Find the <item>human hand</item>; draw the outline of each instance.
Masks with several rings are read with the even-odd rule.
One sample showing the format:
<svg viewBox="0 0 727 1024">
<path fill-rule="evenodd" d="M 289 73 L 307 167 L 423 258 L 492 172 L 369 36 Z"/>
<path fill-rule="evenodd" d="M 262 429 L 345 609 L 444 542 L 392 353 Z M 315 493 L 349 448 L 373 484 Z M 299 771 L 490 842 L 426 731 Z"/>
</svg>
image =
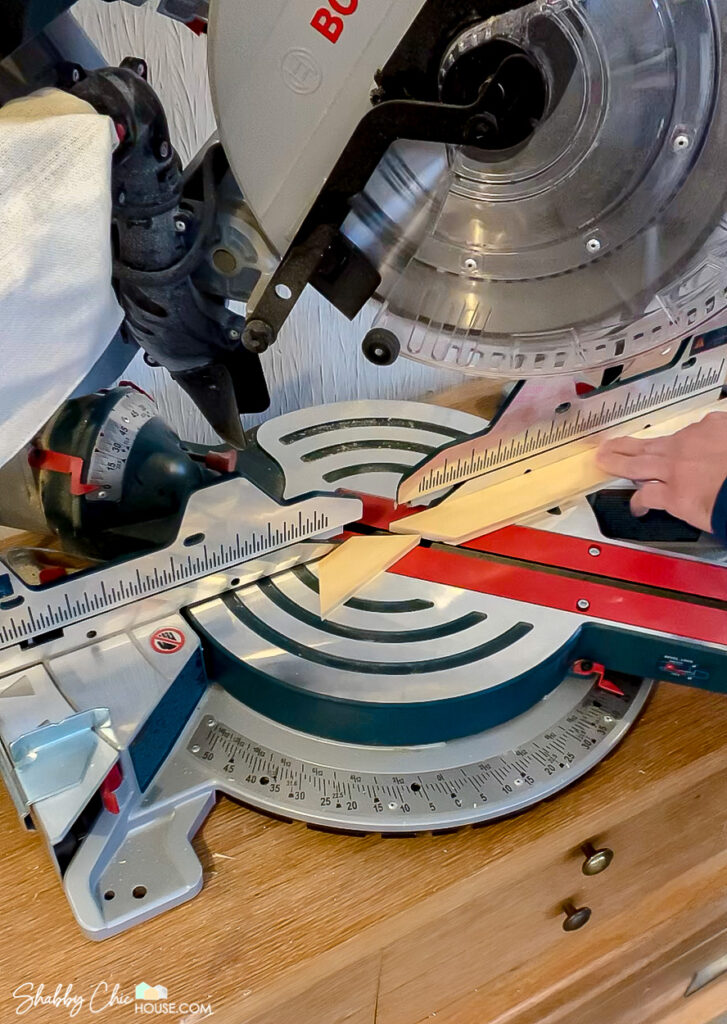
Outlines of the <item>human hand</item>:
<svg viewBox="0 0 727 1024">
<path fill-rule="evenodd" d="M 652 509 L 664 510 L 679 519 L 705 532 L 713 531 L 712 517 L 718 495 L 727 477 L 727 413 L 716 412 L 670 436 L 644 440 L 632 438 L 616 438 L 603 443 L 597 455 L 599 466 L 616 477 L 629 479 L 637 483 L 638 489 L 632 499 L 631 508 L 634 515 L 642 516 Z"/>
</svg>

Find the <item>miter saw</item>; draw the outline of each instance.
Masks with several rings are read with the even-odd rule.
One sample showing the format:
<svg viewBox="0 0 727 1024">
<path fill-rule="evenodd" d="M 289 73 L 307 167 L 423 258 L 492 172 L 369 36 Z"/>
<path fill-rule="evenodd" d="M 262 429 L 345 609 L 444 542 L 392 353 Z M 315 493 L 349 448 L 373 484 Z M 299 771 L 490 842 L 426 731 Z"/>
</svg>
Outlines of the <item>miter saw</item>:
<svg viewBox="0 0 727 1024">
<path fill-rule="evenodd" d="M 571 450 L 720 399 L 727 369 L 727 184 L 721 171 L 727 119 L 722 74 L 725 0 L 501 3 L 406 0 L 331 0 L 325 4 L 213 0 L 209 12 L 211 74 L 221 141 L 182 173 L 142 60 L 93 71 L 72 58 L 51 63 L 56 80 L 114 118 L 119 141 L 113 176 L 115 272 L 128 335 L 185 387 L 227 443 L 213 448 L 183 442 L 161 422 L 151 398 L 129 383 L 68 402 L 0 474 L 0 522 L 58 538 L 53 545 L 5 550 L 0 572 L 0 768 L 23 820 L 43 833 L 80 926 L 94 939 L 112 935 L 196 894 L 203 880 L 191 840 L 221 791 L 267 813 L 325 828 L 404 835 L 480 823 L 524 809 L 570 784 L 610 753 L 636 719 L 656 678 L 727 692 L 727 555 L 713 540 L 659 512 L 637 522 L 629 516 L 626 483 L 463 546 L 422 545 L 324 622 L 319 615 L 317 563 L 344 534 L 388 530 L 393 520 L 491 474 L 519 474 Z M 363 351 L 382 366 L 401 356 L 516 382 L 494 421 L 413 402 L 360 401 L 294 412 L 243 435 L 238 415 L 267 401 L 258 356 L 274 339 L 307 282 L 351 317 L 373 296 L 377 311 Z M 166 10 L 199 28 L 207 6 L 167 3 Z"/>
</svg>

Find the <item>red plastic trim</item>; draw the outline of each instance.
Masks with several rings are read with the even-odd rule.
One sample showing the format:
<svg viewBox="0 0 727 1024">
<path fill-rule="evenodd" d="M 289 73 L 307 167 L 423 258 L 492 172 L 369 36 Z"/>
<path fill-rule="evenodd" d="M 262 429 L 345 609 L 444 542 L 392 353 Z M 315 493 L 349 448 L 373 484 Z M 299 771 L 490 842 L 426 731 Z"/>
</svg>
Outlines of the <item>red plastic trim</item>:
<svg viewBox="0 0 727 1024">
<path fill-rule="evenodd" d="M 36 449 L 31 451 L 28 457 L 29 464 L 36 469 L 62 473 L 70 476 L 70 490 L 72 495 L 81 496 L 93 492 L 98 489 L 95 485 L 82 483 L 82 477 L 84 465 L 83 459 L 77 456 L 72 456 L 50 450 Z"/>
<path fill-rule="evenodd" d="M 727 600 L 727 568 L 653 552 L 573 537 L 525 527 L 513 526 L 465 543 L 462 547 L 478 551 L 605 577 L 719 600 Z"/>
<path fill-rule="evenodd" d="M 143 395 L 155 404 L 156 402 L 153 395 L 134 382 L 129 380 L 120 380 L 118 387 L 128 387 Z"/>
<path fill-rule="evenodd" d="M 227 474 L 234 472 L 236 468 L 239 452 L 233 449 L 222 451 L 209 451 L 204 458 L 205 465 L 214 471 Z"/>
<path fill-rule="evenodd" d="M 636 549 L 600 541 L 593 541 L 526 527 L 512 526 L 470 541 L 460 546 L 476 551 L 589 574 L 727 602 L 727 567 L 708 564 L 650 551 Z M 377 529 L 388 529 L 391 523 L 421 511 L 403 506 L 396 510 L 391 500 L 360 494 L 364 509 L 361 523 Z"/>
<path fill-rule="evenodd" d="M 196 17 L 184 24 L 196 35 L 199 36 L 208 32 L 208 23 L 203 19 L 199 17 Z"/>
<path fill-rule="evenodd" d="M 454 549 L 450 552 L 421 547 L 411 552 L 388 571 L 395 574 L 527 603 L 575 613 L 583 618 L 594 618 L 647 629 L 705 642 L 727 645 L 727 615 L 723 610 L 679 601 L 667 597 L 624 590 L 612 585 L 574 580 L 531 569 L 494 563 L 462 555 Z"/>
<path fill-rule="evenodd" d="M 120 786 L 123 780 L 123 774 L 120 766 L 117 762 L 111 769 L 101 784 L 100 788 L 100 792 L 103 804 L 108 813 L 119 814 L 120 810 L 117 798 L 115 792 Z"/>
<path fill-rule="evenodd" d="M 66 569 L 62 566 L 47 566 L 39 570 L 39 583 L 42 585 L 46 585 L 56 581 L 66 576 Z"/>
</svg>

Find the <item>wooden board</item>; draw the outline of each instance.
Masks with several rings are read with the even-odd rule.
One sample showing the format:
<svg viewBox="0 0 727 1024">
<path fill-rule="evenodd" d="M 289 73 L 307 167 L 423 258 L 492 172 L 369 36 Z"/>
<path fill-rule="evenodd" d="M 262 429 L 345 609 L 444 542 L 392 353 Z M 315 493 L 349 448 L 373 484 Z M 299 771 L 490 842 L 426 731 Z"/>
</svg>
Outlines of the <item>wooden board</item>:
<svg viewBox="0 0 727 1024">
<path fill-rule="evenodd" d="M 594 490 L 612 478 L 596 464 L 595 452 L 588 451 L 513 479 L 460 497 L 456 496 L 429 510 L 392 523 L 390 528 L 394 533 L 407 534 L 412 533 L 430 540 L 454 544 L 459 544 L 517 522 L 526 516 L 542 512 Z"/>
<path fill-rule="evenodd" d="M 416 536 L 399 536 L 382 534 L 350 537 L 318 563 L 318 571 L 321 619 L 325 619 L 335 610 L 392 566 L 419 544 L 420 538 Z"/>
<path fill-rule="evenodd" d="M 393 523 L 390 528 L 393 533 L 410 534 L 445 543 L 459 544 L 520 521 L 525 517 L 543 512 L 588 493 L 614 479 L 597 465 L 597 449 L 589 448 L 515 478 L 489 484 L 474 491 L 470 486 L 463 492 L 458 491 L 438 506 Z M 665 422 L 639 432 L 633 436 L 646 439 L 670 435 L 693 423 L 700 421 L 712 411 L 726 411 L 723 403 L 715 403 L 709 406 L 683 413 Z"/>
</svg>

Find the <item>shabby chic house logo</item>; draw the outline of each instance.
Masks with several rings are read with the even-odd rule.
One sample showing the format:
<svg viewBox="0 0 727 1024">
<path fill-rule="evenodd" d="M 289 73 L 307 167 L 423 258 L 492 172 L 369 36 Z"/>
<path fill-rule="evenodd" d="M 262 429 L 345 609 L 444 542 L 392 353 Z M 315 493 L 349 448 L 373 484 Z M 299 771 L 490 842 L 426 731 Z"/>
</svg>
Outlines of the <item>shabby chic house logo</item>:
<svg viewBox="0 0 727 1024">
<path fill-rule="evenodd" d="M 24 982 L 12 992 L 16 1016 L 26 1016 L 32 1021 L 34 1011 L 53 1009 L 60 1015 L 76 1019 L 86 1014 L 94 1016 L 116 1009 L 127 1008 L 127 1012 L 145 1016 L 179 1015 L 195 1024 L 213 1015 L 212 1004 L 199 1001 L 170 1001 L 167 987 L 160 984 L 150 985 L 146 982 L 141 982 L 135 986 L 134 995 L 124 992 L 118 983 L 113 985 L 105 981 L 101 981 L 86 992 L 77 991 L 72 984 L 49 986 L 44 983 Z M 41 1019 L 49 1019 L 46 1011 Z"/>
</svg>

